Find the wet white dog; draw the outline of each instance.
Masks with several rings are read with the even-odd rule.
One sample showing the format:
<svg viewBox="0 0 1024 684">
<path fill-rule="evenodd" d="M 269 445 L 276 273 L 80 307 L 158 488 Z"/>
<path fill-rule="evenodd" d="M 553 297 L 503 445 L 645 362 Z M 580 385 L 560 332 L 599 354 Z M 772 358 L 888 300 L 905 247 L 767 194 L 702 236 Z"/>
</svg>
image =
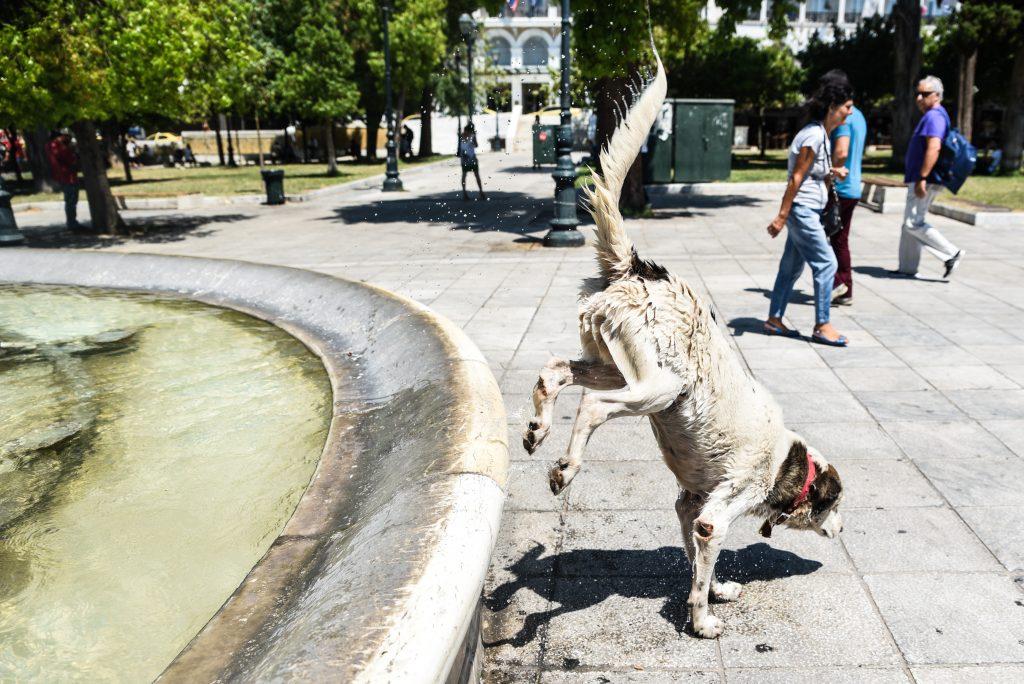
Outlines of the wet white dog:
<svg viewBox="0 0 1024 684">
<path fill-rule="evenodd" d="M 838 507 L 843 491 L 837 471 L 817 452 L 811 450 L 800 436 L 784 428 L 781 410 L 766 389 L 748 374 L 705 305 L 687 283 L 656 264 L 640 259 L 626 233 L 618 206 L 623 181 L 661 107 L 667 86 L 660 58 L 656 74 L 626 114 L 601 156 L 602 174 L 587 195 L 596 224 L 596 245 L 600 277 L 585 281 L 579 303 L 579 323 L 583 354 L 581 360 L 554 358 L 542 369 L 532 396 L 536 413 L 524 436 L 524 447 L 532 454 L 549 433 L 556 394 L 570 385 L 585 386 L 567 453 L 550 471 L 550 487 L 556 495 L 568 486 L 581 467 L 584 448 L 593 430 L 611 418 L 648 415 L 665 462 L 682 489 L 675 505 L 693 574 L 689 602 L 694 633 L 714 639 L 722 633 L 722 622 L 708 612 L 708 593 L 722 601 L 736 600 L 742 588 L 734 582 L 717 582 L 713 569 L 724 537 L 733 521 L 746 514 L 765 518 L 761 533 L 769 537 L 773 525 L 812 530 L 832 539 L 843 529 Z"/>
</svg>

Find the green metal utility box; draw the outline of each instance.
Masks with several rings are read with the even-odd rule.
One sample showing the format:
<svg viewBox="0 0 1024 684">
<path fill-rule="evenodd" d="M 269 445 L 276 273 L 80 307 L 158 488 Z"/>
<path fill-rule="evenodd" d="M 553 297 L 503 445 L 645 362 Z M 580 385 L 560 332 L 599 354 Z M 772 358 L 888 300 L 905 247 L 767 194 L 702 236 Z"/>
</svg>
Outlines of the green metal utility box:
<svg viewBox="0 0 1024 684">
<path fill-rule="evenodd" d="M 732 153 L 734 100 L 666 99 L 649 136 L 644 161 L 645 183 L 654 184 L 706 182 L 729 179 Z"/>
<path fill-rule="evenodd" d="M 543 164 L 555 164 L 557 160 L 556 155 L 556 135 L 558 126 L 554 125 L 544 125 L 534 124 L 533 129 L 533 165 L 535 168 Z"/>
</svg>

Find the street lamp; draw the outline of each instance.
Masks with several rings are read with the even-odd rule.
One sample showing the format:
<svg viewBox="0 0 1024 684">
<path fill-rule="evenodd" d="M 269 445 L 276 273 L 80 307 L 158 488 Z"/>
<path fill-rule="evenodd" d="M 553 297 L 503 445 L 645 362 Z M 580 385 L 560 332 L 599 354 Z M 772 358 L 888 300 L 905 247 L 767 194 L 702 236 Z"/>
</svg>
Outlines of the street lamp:
<svg viewBox="0 0 1024 684">
<path fill-rule="evenodd" d="M 0 178 L 0 246 L 18 245 L 24 243 L 26 237 L 18 230 L 13 210 L 11 206 L 11 195 L 6 189 L 2 178 Z"/>
<path fill-rule="evenodd" d="M 473 123 L 473 43 L 475 42 L 477 31 L 477 26 L 475 20 L 467 13 L 463 13 L 459 18 L 459 24 L 461 33 L 467 47 L 468 94 L 468 123 L 471 127 Z"/>
<path fill-rule="evenodd" d="M 552 175 L 555 181 L 555 198 L 554 217 L 551 222 L 551 227 L 544 239 L 544 245 L 550 247 L 570 247 L 581 246 L 585 243 L 584 236 L 575 228 L 579 223 L 576 213 L 576 169 L 571 157 L 573 135 L 571 123 L 570 76 L 570 15 L 569 0 L 561 0 L 561 41 L 560 124 L 556 134 L 556 143 L 557 165 Z"/>
<path fill-rule="evenodd" d="M 391 69 L 388 23 L 390 8 L 390 3 L 382 1 L 381 6 L 385 67 L 386 111 L 387 133 L 386 150 L 387 154 L 386 169 L 386 177 L 384 181 L 382 190 L 386 192 L 401 191 L 403 186 L 399 176 L 396 151 L 394 113 L 392 107 Z"/>
</svg>

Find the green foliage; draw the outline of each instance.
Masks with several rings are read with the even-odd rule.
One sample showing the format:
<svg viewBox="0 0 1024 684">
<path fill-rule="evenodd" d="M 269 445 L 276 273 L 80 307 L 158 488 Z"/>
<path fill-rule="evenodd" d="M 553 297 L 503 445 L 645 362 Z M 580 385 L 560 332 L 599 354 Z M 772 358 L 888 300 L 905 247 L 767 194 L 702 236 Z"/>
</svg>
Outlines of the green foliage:
<svg viewBox="0 0 1024 684">
<path fill-rule="evenodd" d="M 813 92 L 821 75 L 832 69 L 840 69 L 846 72 L 854 87 L 856 100 L 863 109 L 892 99 L 892 80 L 891 75 L 894 61 L 895 39 L 891 18 L 871 17 L 861 22 L 852 33 L 846 34 L 839 26 L 834 27 L 835 34 L 833 42 L 825 42 L 816 32 L 811 38 L 807 46 L 798 56 L 799 62 L 806 67 L 802 89 L 805 94 Z"/>
<path fill-rule="evenodd" d="M 803 73 L 789 49 L 780 43 L 761 44 L 753 38 L 725 35 L 717 31 L 701 41 L 700 48 L 679 62 L 671 65 L 670 91 L 672 95 L 682 97 L 731 98 L 736 100 L 737 107 L 768 107 L 794 104 L 799 101 L 799 89 Z"/>
<path fill-rule="evenodd" d="M 282 110 L 294 112 L 314 120 L 330 120 L 346 118 L 356 112 L 358 96 L 351 75 L 354 64 L 352 50 L 344 39 L 339 22 L 338 4 L 336 0 L 307 0 L 299 16 L 299 21 L 293 34 L 287 37 L 289 44 L 279 46 L 277 67 L 273 85 L 276 101 Z"/>
</svg>

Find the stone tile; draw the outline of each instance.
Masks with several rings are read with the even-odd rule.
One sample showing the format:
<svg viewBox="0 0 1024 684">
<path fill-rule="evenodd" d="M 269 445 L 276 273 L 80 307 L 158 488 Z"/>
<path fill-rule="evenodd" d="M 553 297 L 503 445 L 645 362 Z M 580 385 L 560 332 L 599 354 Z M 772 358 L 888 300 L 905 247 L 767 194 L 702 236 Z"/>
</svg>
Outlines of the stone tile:
<svg viewBox="0 0 1024 684">
<path fill-rule="evenodd" d="M 787 422 L 802 423 L 833 423 L 843 421 L 869 421 L 871 417 L 857 399 L 849 392 L 833 392 L 829 393 L 800 393 L 778 394 L 774 397 L 782 407 L 784 416 Z"/>
<path fill-rule="evenodd" d="M 855 392 L 856 396 L 879 422 L 893 421 L 937 421 L 962 420 L 965 416 L 948 400 L 937 392 Z"/>
<path fill-rule="evenodd" d="M 929 346 L 909 346 L 907 347 L 894 347 L 890 350 L 897 356 L 914 368 L 933 366 L 977 365 L 980 359 L 962 348 L 954 346 L 933 347 Z"/>
<path fill-rule="evenodd" d="M 482 641 L 485 647 L 485 659 L 488 666 L 515 667 L 537 667 L 540 661 L 541 641 L 538 628 L 551 607 L 550 598 L 553 592 L 553 577 L 514 578 L 503 574 L 489 577 L 485 583 L 482 613 Z"/>
<path fill-rule="evenodd" d="M 895 668 L 851 667 L 805 668 L 794 668 L 772 669 L 764 668 L 742 669 L 726 669 L 726 681 L 730 684 L 820 684 L 825 681 L 831 684 L 905 684 L 909 681 L 903 671 Z"/>
<path fill-rule="evenodd" d="M 742 518 L 732 525 L 724 542 L 716 568 L 721 578 L 745 583 L 752 581 L 768 581 L 794 576 L 827 573 L 853 573 L 853 568 L 841 544 L 810 531 L 789 529 L 784 527 L 775 527 L 770 540 L 763 537 L 758 533 L 763 520 L 752 518 Z"/>
<path fill-rule="evenodd" d="M 875 422 L 799 423 L 787 424 L 787 427 L 803 437 L 809 445 L 830 460 L 835 459 L 845 461 L 860 459 L 897 459 L 902 456 L 899 447 Z"/>
<path fill-rule="evenodd" d="M 954 343 L 962 346 L 979 345 L 990 347 L 998 345 L 1020 345 L 1020 339 L 1006 331 L 991 325 L 982 324 L 977 325 L 954 327 L 946 326 L 941 329 L 943 336 Z"/>
<path fill-rule="evenodd" d="M 1019 343 L 1015 344 L 977 345 L 963 345 L 964 349 L 985 363 L 992 365 L 1005 365 L 1018 363 L 1024 356 L 1024 344 Z"/>
<path fill-rule="evenodd" d="M 864 577 L 880 611 L 905 658 L 912 665 L 932 663 L 995 663 L 1024 661 L 1024 644 L 1021 639 L 1024 629 L 1024 609 L 1019 605 L 1022 594 L 1009 578 L 999 574 L 967 573 L 953 575 L 942 573 L 915 573 L 911 574 L 871 575 Z"/>
<path fill-rule="evenodd" d="M 674 579 L 625 578 L 587 578 L 561 579 L 556 582 L 553 613 L 548 622 L 547 645 L 544 661 L 545 668 L 564 667 L 567 662 L 582 668 L 627 669 L 637 665 L 647 668 L 684 668 L 717 670 L 717 648 L 714 641 L 697 638 L 685 630 L 687 617 L 686 601 L 687 585 Z"/>
<path fill-rule="evenodd" d="M 840 475 L 843 485 L 844 497 L 841 505 L 843 509 L 913 507 L 943 505 L 943 501 L 926 478 L 922 476 L 913 463 L 907 460 L 853 460 L 841 463 L 837 458 L 834 464 Z"/>
<path fill-rule="evenodd" d="M 809 368 L 805 369 L 761 369 L 754 371 L 755 378 L 773 393 L 833 392 L 839 391 L 844 387 L 834 372 L 826 368 Z"/>
<path fill-rule="evenodd" d="M 546 671 L 541 673 L 540 680 L 541 684 L 664 684 L 706 684 L 717 683 L 721 681 L 719 673 L 714 669 L 698 670 L 647 671 L 638 664 L 639 670 L 634 668 L 616 671 L 607 670 L 593 671 Z M 568 664 L 574 666 L 577 661 L 568 658 Z"/>
<path fill-rule="evenodd" d="M 491 563 L 492 571 L 496 573 L 504 572 L 522 576 L 533 576 L 552 575 L 562 534 L 561 513 L 554 512 L 507 511 L 503 517 Z"/>
<path fill-rule="evenodd" d="M 844 530 L 841 537 L 859 571 L 863 573 L 892 572 L 973 571 L 999 571 L 999 567 L 989 552 L 955 513 L 947 508 L 894 508 L 886 510 L 852 510 L 844 513 Z"/>
<path fill-rule="evenodd" d="M 982 540 L 1004 567 L 1013 572 L 1024 572 L 1024 506 L 987 507 L 958 507 L 958 512 Z"/>
<path fill-rule="evenodd" d="M 485 684 L 538 684 L 540 673 L 536 664 L 531 667 L 518 667 L 510 665 L 504 665 L 499 662 L 492 665 L 489 661 L 490 652 L 485 649 L 483 655 L 485 663 L 481 676 L 481 681 Z"/>
<path fill-rule="evenodd" d="M 585 462 L 582 469 L 562 496 L 568 497 L 568 511 L 609 510 L 663 510 L 673 512 L 679 489 L 674 476 L 663 463 L 648 461 L 630 461 L 626 462 Z"/>
<path fill-rule="evenodd" d="M 1024 460 L 1011 456 L 980 456 L 975 459 L 963 459 L 949 460 L 933 459 L 919 462 L 920 469 L 953 506 L 993 506 L 1016 505 L 1022 502 L 1022 484 L 1024 480 Z"/>
<path fill-rule="evenodd" d="M 976 682 L 986 684 L 1018 684 L 1024 680 L 1024 664 L 1015 664 L 1011 665 L 976 665 L 915 667 L 911 670 L 917 684 L 961 684 L 965 682 Z"/>
<path fill-rule="evenodd" d="M 808 346 L 789 346 L 780 348 L 748 349 L 743 351 L 743 357 L 751 369 L 794 369 L 825 368 L 825 363 L 817 353 Z"/>
<path fill-rule="evenodd" d="M 594 432 L 586 446 L 584 454 L 584 470 L 589 462 L 641 460 L 664 462 L 647 417 L 635 418 L 630 417 L 608 421 Z M 541 446 L 530 456 L 521 445 L 524 425 L 510 425 L 510 445 L 517 460 L 541 460 L 551 463 L 566 453 L 571 436 L 571 426 L 567 424 L 555 424 Z"/>
<path fill-rule="evenodd" d="M 628 576 L 673 578 L 678 581 L 688 583 L 689 570 L 678 520 L 675 511 L 614 511 L 570 512 L 565 514 L 565 533 L 556 571 L 561 576 Z"/>
<path fill-rule="evenodd" d="M 853 576 L 816 574 L 773 581 L 761 581 L 747 584 L 737 602 L 714 605 L 714 613 L 725 621 L 723 636 L 719 639 L 725 667 L 832 667 L 856 665 L 890 665 L 896 663 L 896 656 L 887 640 L 885 628 L 875 613 L 857 578 Z"/>
<path fill-rule="evenodd" d="M 945 330 L 941 333 L 931 328 L 919 324 L 897 329 L 877 330 L 873 332 L 874 336 L 882 342 L 886 347 L 931 346 L 942 346 L 952 344 L 951 339 L 944 335 Z"/>
<path fill-rule="evenodd" d="M 962 458 L 995 455 L 1009 455 L 1010 453 L 998 439 L 976 422 L 972 421 L 961 422 L 886 422 L 882 424 L 886 431 L 907 454 L 915 460 Z"/>
<path fill-rule="evenodd" d="M 836 373 L 849 390 L 856 391 L 911 391 L 932 389 L 930 385 L 915 371 L 905 366 L 898 368 L 875 368 L 871 367 L 839 368 Z"/>
<path fill-rule="evenodd" d="M 945 392 L 949 399 L 971 417 L 980 420 L 1024 420 L 1024 388 L 1014 390 L 960 390 Z"/>
<path fill-rule="evenodd" d="M 1024 420 L 998 420 L 994 421 L 984 421 L 983 426 L 992 433 L 1015 453 L 1019 456 L 1024 457 Z"/>
<path fill-rule="evenodd" d="M 998 371 L 988 366 L 935 366 L 922 368 L 917 371 L 937 389 L 942 390 L 999 389 L 1020 389 L 1017 384 Z"/>
<path fill-rule="evenodd" d="M 816 345 L 815 349 L 828 366 L 832 368 L 894 368 L 905 367 L 906 363 L 887 349 L 880 347 L 857 347 L 851 340 L 851 346 L 844 348 L 836 348 Z"/>
<path fill-rule="evenodd" d="M 537 461 L 515 462 L 510 463 L 509 474 L 509 493 L 505 505 L 505 511 L 560 511 L 565 506 L 563 498 L 552 495 L 549 484 L 548 475 L 550 465 L 546 463 Z"/>
<path fill-rule="evenodd" d="M 1024 364 L 1016 364 L 1014 365 L 1001 365 L 996 367 L 996 370 L 1020 386 L 1024 386 Z"/>
</svg>

